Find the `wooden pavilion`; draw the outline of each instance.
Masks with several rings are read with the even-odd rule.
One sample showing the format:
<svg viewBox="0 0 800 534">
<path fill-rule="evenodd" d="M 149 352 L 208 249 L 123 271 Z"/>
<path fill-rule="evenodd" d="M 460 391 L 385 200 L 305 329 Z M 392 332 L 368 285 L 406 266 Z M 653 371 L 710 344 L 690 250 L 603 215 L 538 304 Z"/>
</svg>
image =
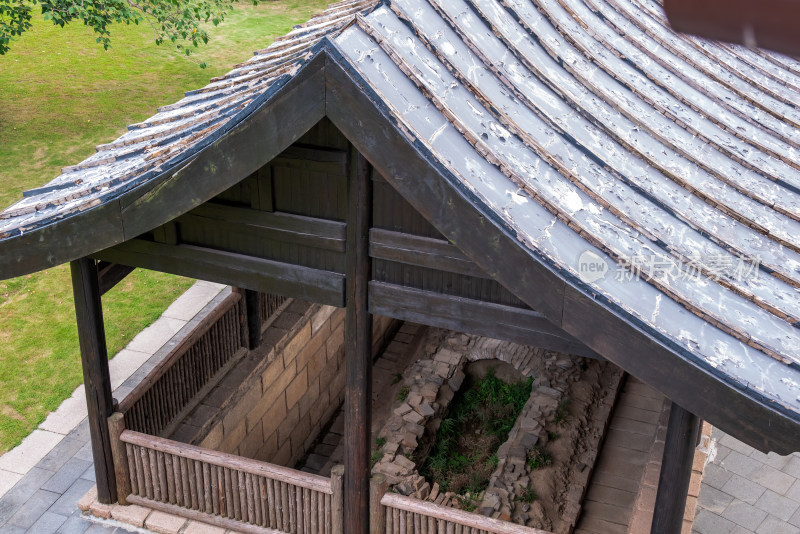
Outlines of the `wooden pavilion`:
<svg viewBox="0 0 800 534">
<path fill-rule="evenodd" d="M 611 360 L 674 401 L 654 523 L 655 533 L 679 530 L 699 418 L 761 450 L 786 454 L 800 449 L 800 165 L 800 62 L 786 57 L 681 36 L 670 31 L 656 0 L 390 0 L 344 0 L 295 30 L 235 69 L 159 112 L 24 198 L 0 214 L 0 278 L 9 278 L 71 261 L 99 496 L 108 503 L 116 498 L 107 419 L 112 408 L 100 295 L 136 266 L 236 285 L 253 293 L 263 291 L 346 308 L 346 390 L 345 533 L 368 531 L 371 313 Z"/>
</svg>

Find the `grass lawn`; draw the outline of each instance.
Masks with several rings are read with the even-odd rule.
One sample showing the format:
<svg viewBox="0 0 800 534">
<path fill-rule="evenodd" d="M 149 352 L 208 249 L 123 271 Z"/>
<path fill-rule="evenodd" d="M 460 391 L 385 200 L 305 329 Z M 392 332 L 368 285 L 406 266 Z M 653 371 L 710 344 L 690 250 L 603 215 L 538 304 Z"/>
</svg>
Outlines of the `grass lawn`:
<svg viewBox="0 0 800 534">
<path fill-rule="evenodd" d="M 61 167 L 77 163 L 92 153 L 97 144 L 109 142 L 123 133 L 127 125 L 150 117 L 158 106 L 179 100 L 184 91 L 205 85 L 210 77 L 226 72 L 235 63 L 246 60 L 254 49 L 261 48 L 326 7 L 323 0 L 271 0 L 256 6 L 241 4 L 223 25 L 213 29 L 210 43 L 188 58 L 166 45 L 156 46 L 147 25 L 112 28 L 112 49 L 105 51 L 95 43 L 92 32 L 80 24 L 62 29 L 53 27 L 49 22 L 36 21 L 32 30 L 13 43 L 11 53 L 0 58 L 0 210 L 22 197 L 22 191 L 44 184 L 59 174 Z M 12 280 L 0 281 L 0 454 L 15 446 L 67 397 L 82 380 L 68 266 L 59 267 Z M 192 280 L 138 269 L 103 299 L 109 355 L 124 347 L 136 333 L 157 318 L 170 302 L 192 284 Z M 204 61 L 210 66 L 204 70 L 197 65 Z"/>
</svg>

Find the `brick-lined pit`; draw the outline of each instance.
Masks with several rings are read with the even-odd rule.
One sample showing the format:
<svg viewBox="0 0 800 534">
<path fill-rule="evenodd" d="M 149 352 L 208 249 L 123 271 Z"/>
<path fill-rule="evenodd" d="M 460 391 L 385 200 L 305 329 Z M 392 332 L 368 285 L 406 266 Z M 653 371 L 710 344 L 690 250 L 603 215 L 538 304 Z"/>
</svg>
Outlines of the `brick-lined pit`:
<svg viewBox="0 0 800 534">
<path fill-rule="evenodd" d="M 295 301 L 264 331 L 263 346 L 252 353 L 218 386 L 189 418 L 188 426 L 203 429 L 188 440 L 202 447 L 285 466 L 292 466 L 305 455 L 319 433 L 343 401 L 345 377 L 344 368 L 344 309 Z M 380 316 L 373 316 L 373 351 L 377 352 L 400 323 L 396 320 Z"/>
</svg>

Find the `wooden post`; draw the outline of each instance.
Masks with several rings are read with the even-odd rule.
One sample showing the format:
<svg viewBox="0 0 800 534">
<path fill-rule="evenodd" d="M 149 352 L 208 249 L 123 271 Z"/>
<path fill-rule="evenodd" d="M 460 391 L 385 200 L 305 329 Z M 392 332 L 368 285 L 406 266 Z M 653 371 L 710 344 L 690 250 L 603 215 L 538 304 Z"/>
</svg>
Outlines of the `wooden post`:
<svg viewBox="0 0 800 534">
<path fill-rule="evenodd" d="M 370 270 L 369 245 L 369 234 L 371 199 L 371 168 L 366 159 L 352 148 L 348 190 L 348 206 L 346 256 L 346 306 L 345 329 L 346 378 L 345 389 L 345 486 L 344 505 L 345 532 L 349 534 L 369 534 L 369 493 L 372 365 L 371 357 L 372 339 L 371 317 L 369 313 L 367 299 Z"/>
<path fill-rule="evenodd" d="M 343 465 L 335 465 L 331 471 L 331 477 L 332 499 L 331 508 L 332 534 L 344 534 L 343 493 L 343 482 L 345 469 Z"/>
<path fill-rule="evenodd" d="M 694 457 L 700 425 L 698 417 L 672 402 L 668 426 L 651 530 L 651 534 L 679 534 L 682 529 L 683 520 Z"/>
<path fill-rule="evenodd" d="M 261 315 L 260 296 L 259 292 L 251 290 L 245 290 L 245 301 L 247 318 L 248 334 L 248 348 L 252 350 L 258 347 L 261 342 L 261 328 L 263 320 Z"/>
<path fill-rule="evenodd" d="M 70 262 L 76 315 L 89 423 L 98 496 L 98 500 L 105 505 L 116 501 L 116 485 L 107 418 L 111 415 L 113 406 L 106 345 L 96 264 L 92 259 L 86 257 Z"/>
<path fill-rule="evenodd" d="M 388 488 L 388 482 L 384 474 L 378 473 L 372 476 L 370 483 L 370 534 L 385 534 L 386 529 L 384 508 L 381 501 Z"/>
<path fill-rule="evenodd" d="M 121 441 L 120 437 L 125 428 L 125 421 L 124 414 L 115 411 L 108 419 L 111 447 L 116 481 L 117 497 L 117 501 L 122 505 L 128 505 L 127 498 L 131 493 L 131 484 L 127 454 L 125 443 Z"/>
</svg>

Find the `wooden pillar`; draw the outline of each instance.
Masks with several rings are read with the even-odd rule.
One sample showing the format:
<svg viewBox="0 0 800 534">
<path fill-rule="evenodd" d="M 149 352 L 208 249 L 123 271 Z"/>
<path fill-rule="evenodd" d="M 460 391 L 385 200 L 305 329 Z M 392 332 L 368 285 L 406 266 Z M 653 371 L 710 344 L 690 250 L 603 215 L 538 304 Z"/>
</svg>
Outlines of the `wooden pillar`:
<svg viewBox="0 0 800 534">
<path fill-rule="evenodd" d="M 70 262 L 77 324 L 87 404 L 89 425 L 98 495 L 100 503 L 109 504 L 117 500 L 115 474 L 109 434 L 108 419 L 113 410 L 108 362 L 97 269 L 94 260 L 86 257 Z"/>
<path fill-rule="evenodd" d="M 362 155 L 351 149 L 351 168 L 349 174 L 346 255 L 346 307 L 345 330 L 346 373 L 345 396 L 345 453 L 344 508 L 345 532 L 349 534 L 369 534 L 369 496 L 372 363 L 371 359 L 372 329 L 367 299 L 370 270 L 369 245 L 369 232 L 371 209 L 371 167 Z"/>
<path fill-rule="evenodd" d="M 651 534 L 677 534 L 681 532 L 688 490 L 692 471 L 695 449 L 697 445 L 700 425 L 699 417 L 672 402 L 667 431 L 651 530 Z"/>
<path fill-rule="evenodd" d="M 261 315 L 260 296 L 259 291 L 245 290 L 245 302 L 247 318 L 248 334 L 248 348 L 252 350 L 258 347 L 261 342 L 261 328 L 263 320 Z"/>
</svg>

